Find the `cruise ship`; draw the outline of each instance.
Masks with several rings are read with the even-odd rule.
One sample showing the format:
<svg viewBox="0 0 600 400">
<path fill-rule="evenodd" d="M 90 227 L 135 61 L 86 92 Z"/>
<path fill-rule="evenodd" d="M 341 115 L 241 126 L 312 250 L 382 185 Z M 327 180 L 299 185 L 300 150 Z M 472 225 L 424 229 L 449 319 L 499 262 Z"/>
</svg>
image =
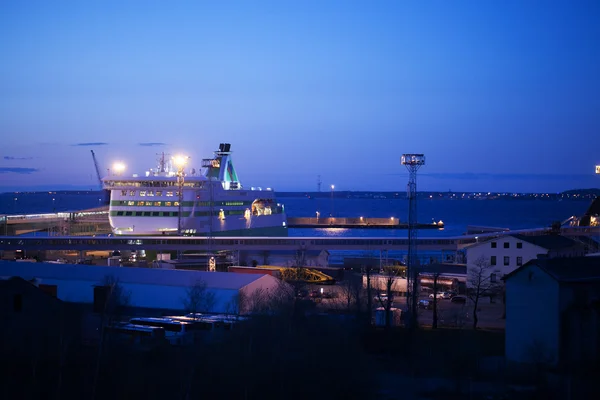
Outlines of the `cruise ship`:
<svg viewBox="0 0 600 400">
<path fill-rule="evenodd" d="M 194 169 L 185 170 L 186 159 L 180 158 L 166 159 L 164 152 L 160 157 L 157 168 L 146 171 L 143 176 L 124 177 L 117 172 L 103 179 L 104 188 L 110 192 L 109 219 L 112 230 L 115 235 L 127 235 L 138 236 L 142 235 L 219 236 L 287 236 L 287 220 L 283 204 L 276 203 L 275 192 L 269 188 L 243 188 L 231 158 L 231 144 L 222 142 L 212 158 L 202 160 L 202 167 L 198 172 Z"/>
</svg>

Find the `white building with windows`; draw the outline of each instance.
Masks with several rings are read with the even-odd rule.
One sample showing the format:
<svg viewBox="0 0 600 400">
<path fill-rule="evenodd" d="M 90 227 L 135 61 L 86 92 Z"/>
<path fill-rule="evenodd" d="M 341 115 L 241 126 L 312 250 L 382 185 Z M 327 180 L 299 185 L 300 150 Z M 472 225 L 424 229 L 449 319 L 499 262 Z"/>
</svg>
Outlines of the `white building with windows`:
<svg viewBox="0 0 600 400">
<path fill-rule="evenodd" d="M 529 236 L 517 234 L 504 235 L 474 244 L 466 248 L 467 268 L 467 286 L 469 286 L 469 273 L 475 266 L 477 261 L 482 257 L 490 264 L 490 282 L 501 282 L 501 278 L 528 262 L 541 256 L 547 258 L 583 256 L 589 252 L 594 250 L 588 238 L 573 238 L 557 235 L 549 235 Z"/>
</svg>

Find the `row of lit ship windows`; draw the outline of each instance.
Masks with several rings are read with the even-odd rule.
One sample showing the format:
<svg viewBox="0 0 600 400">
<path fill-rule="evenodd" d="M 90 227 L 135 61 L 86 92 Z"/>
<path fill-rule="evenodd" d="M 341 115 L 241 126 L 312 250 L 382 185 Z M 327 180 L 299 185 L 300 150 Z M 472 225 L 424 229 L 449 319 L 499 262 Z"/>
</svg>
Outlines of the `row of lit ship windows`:
<svg viewBox="0 0 600 400">
<path fill-rule="evenodd" d="M 119 200 L 117 201 L 111 201 L 111 206 L 151 206 L 155 207 L 168 206 L 166 207 L 175 206 L 179 206 L 179 201 L 131 201 Z M 212 206 L 250 206 L 253 202 L 244 202 L 238 201 L 234 202 L 228 201 L 221 201 L 219 202 L 213 202 Z M 200 201 L 196 202 L 192 201 L 183 201 L 181 206 L 190 207 L 194 206 L 199 206 L 206 207 L 211 206 L 211 202 L 207 201 Z"/>
<path fill-rule="evenodd" d="M 175 212 L 169 211 L 111 211 L 109 216 L 125 216 L 148 217 L 176 217 L 180 214 L 176 211 Z M 194 217 L 218 216 L 223 219 L 227 215 L 244 215 L 245 218 L 250 218 L 251 212 L 248 210 L 221 210 L 212 212 L 210 211 L 197 211 L 193 212 Z M 268 215 L 277 214 L 278 209 L 274 211 L 269 208 L 263 210 L 255 211 L 252 215 Z M 183 218 L 193 216 L 191 211 L 185 211 L 181 214 Z"/>
<path fill-rule="evenodd" d="M 168 187 L 179 186 L 178 182 L 174 181 L 110 181 L 106 182 L 106 186 L 111 187 Z M 202 188 L 204 183 L 205 182 L 184 182 L 183 186 L 187 187 Z"/>
</svg>

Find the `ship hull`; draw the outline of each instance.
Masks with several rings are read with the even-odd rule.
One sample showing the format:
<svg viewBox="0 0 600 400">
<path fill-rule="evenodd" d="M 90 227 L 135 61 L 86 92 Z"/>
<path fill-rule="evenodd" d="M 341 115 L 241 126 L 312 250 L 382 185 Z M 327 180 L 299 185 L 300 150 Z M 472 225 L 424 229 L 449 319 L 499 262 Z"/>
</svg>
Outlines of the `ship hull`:
<svg viewBox="0 0 600 400">
<path fill-rule="evenodd" d="M 285 213 L 274 215 L 253 217 L 249 219 L 243 218 L 228 218 L 223 221 L 213 217 L 212 229 L 210 225 L 210 221 L 205 218 L 183 218 L 181 234 L 191 236 L 288 236 Z M 178 219 L 174 217 L 153 218 L 135 217 L 119 217 L 110 215 L 109 220 L 114 234 L 125 236 L 149 236 L 178 235 Z"/>
</svg>

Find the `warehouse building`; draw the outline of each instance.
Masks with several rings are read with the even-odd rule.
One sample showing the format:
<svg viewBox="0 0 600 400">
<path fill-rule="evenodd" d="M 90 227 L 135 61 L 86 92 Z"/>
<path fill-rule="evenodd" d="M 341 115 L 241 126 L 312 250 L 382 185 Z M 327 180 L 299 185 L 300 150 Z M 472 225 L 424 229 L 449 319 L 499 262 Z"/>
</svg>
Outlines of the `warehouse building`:
<svg viewBox="0 0 600 400">
<path fill-rule="evenodd" d="M 117 282 L 121 289 L 120 292 L 126 294 L 128 306 L 136 309 L 184 311 L 194 288 L 205 288 L 197 291 L 211 299 L 208 312 L 219 313 L 246 313 L 246 309 L 238 307 L 240 297 L 247 298 L 259 294 L 263 297 L 268 294 L 273 294 L 282 289 L 282 283 L 277 278 L 267 275 L 256 275 L 232 273 L 123 267 L 112 267 L 66 264 L 36 263 L 19 263 L 12 261 L 0 261 L 0 279 L 9 279 L 13 277 L 19 277 L 35 284 L 46 292 L 65 302 L 93 305 L 106 300 L 99 299 L 106 293 L 102 289 Z"/>
</svg>

